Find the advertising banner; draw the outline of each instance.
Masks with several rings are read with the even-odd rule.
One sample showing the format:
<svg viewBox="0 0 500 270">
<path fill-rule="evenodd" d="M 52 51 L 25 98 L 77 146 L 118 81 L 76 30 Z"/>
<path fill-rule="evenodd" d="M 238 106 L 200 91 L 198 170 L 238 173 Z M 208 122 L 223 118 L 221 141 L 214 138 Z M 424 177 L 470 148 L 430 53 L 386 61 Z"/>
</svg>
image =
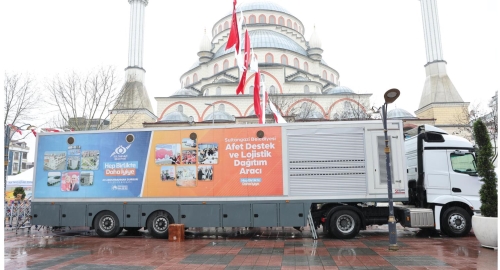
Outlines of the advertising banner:
<svg viewBox="0 0 500 270">
<path fill-rule="evenodd" d="M 38 145 L 37 156 L 35 198 L 81 198 L 172 197 L 222 197 L 245 196 L 283 196 L 282 146 L 281 127 L 250 127 L 244 128 L 120 132 L 77 134 L 73 133 L 44 136 L 40 136 Z"/>
</svg>

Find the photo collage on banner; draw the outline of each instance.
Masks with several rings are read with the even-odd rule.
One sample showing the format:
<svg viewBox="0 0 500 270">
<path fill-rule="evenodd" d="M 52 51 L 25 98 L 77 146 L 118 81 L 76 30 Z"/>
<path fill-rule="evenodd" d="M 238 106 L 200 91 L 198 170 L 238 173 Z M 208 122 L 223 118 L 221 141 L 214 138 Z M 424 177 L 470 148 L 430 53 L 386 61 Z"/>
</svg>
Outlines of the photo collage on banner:
<svg viewBox="0 0 500 270">
<path fill-rule="evenodd" d="M 207 143 L 197 144 L 197 139 L 183 138 L 181 144 L 157 144 L 155 147 L 155 162 L 160 168 L 160 177 L 161 181 L 175 181 L 177 187 L 197 187 L 197 181 L 212 181 L 214 178 L 213 164 L 218 164 L 218 143 Z"/>
<path fill-rule="evenodd" d="M 48 151 L 44 152 L 44 171 L 47 171 L 47 186 L 57 188 L 64 192 L 75 192 L 79 191 L 81 187 L 92 186 L 94 181 L 94 171 L 99 169 L 99 150 L 82 150 L 80 145 L 69 145 L 67 151 Z"/>
</svg>

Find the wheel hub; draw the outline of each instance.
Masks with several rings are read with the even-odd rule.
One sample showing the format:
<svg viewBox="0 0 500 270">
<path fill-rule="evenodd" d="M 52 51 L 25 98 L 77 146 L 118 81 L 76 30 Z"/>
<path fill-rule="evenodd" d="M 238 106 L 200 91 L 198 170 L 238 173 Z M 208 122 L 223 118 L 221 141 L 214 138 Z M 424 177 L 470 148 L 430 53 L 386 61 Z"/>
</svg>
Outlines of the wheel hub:
<svg viewBox="0 0 500 270">
<path fill-rule="evenodd" d="M 107 217 L 103 217 L 101 224 L 101 230 L 108 232 L 112 230 L 114 226 L 114 221 L 112 217 L 106 216 Z"/>
<path fill-rule="evenodd" d="M 462 215 L 455 214 L 450 216 L 449 223 L 450 227 L 454 229 L 455 230 L 463 230 L 465 227 L 466 222 L 465 221 L 464 217 L 460 216 Z"/>
<path fill-rule="evenodd" d="M 155 220 L 155 230 L 160 231 L 165 231 L 168 227 L 168 221 L 167 219 L 163 217 L 160 217 Z"/>
</svg>

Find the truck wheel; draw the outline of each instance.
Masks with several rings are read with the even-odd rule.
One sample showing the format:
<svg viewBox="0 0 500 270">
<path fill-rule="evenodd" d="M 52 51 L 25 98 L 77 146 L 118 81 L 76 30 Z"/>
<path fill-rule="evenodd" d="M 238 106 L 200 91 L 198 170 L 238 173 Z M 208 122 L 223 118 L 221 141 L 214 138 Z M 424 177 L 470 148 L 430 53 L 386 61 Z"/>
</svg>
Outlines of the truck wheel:
<svg viewBox="0 0 500 270">
<path fill-rule="evenodd" d="M 441 218 L 441 228 L 445 234 L 451 237 L 458 237 L 467 235 L 471 229 L 471 217 L 467 211 L 462 208 L 458 207 L 449 207 L 443 214 Z"/>
<path fill-rule="evenodd" d="M 99 213 L 96 217 L 94 221 L 94 227 L 96 232 L 100 237 L 104 237 L 109 238 L 115 237 L 121 233 L 122 229 L 120 226 L 118 218 L 113 212 L 107 210 Z"/>
<path fill-rule="evenodd" d="M 150 234 L 155 238 L 168 238 L 168 231 L 169 225 L 173 223 L 174 221 L 170 214 L 168 212 L 164 211 L 155 211 L 149 218 L 147 224 L 147 228 Z"/>
<path fill-rule="evenodd" d="M 346 239 L 353 238 L 359 233 L 360 227 L 360 219 L 358 215 L 354 211 L 348 210 L 341 210 L 333 213 L 330 220 L 330 229 L 329 231 L 330 235 L 339 239 Z"/>
</svg>

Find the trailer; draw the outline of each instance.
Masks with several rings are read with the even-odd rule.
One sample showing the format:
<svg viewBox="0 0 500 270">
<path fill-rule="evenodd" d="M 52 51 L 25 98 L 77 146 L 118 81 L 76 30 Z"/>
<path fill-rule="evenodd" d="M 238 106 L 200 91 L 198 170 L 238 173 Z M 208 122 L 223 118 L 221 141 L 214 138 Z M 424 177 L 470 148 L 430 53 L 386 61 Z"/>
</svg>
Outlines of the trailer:
<svg viewBox="0 0 500 270">
<path fill-rule="evenodd" d="M 94 228 L 100 237 L 116 237 L 124 228 L 130 230 L 147 229 L 154 238 L 167 238 L 169 224 L 180 223 L 188 227 L 299 227 L 310 225 L 312 229 L 322 227 L 330 236 L 338 238 L 351 238 L 371 224 L 387 224 L 388 218 L 388 198 L 384 132 L 381 121 L 367 121 L 345 122 L 332 122 L 256 125 L 205 126 L 201 127 L 94 131 L 40 134 L 37 139 L 34 188 L 32 204 L 33 224 L 49 226 L 86 226 Z M 451 235 L 465 235 L 470 229 L 470 217 L 479 206 L 472 198 L 450 193 L 455 186 L 448 188 L 446 198 L 437 196 L 436 190 L 444 194 L 445 186 L 434 184 L 433 164 L 421 161 L 436 152 L 419 149 L 414 153 L 405 153 L 405 139 L 401 121 L 389 120 L 387 129 L 390 149 L 393 200 L 397 205 L 395 212 L 396 219 L 404 226 L 441 229 Z M 473 155 L 473 149 L 470 143 L 466 147 L 446 149 L 461 157 Z M 446 182 L 444 173 L 452 173 L 444 162 L 439 180 Z M 417 135 L 423 145 L 432 144 L 426 136 Z M 474 192 L 472 187 L 461 186 L 461 191 Z M 464 221 L 465 226 L 452 226 L 455 221 Z M 407 162 L 413 166 L 416 159 L 418 165 L 407 169 Z M 478 177 L 466 170 L 467 177 Z M 416 179 L 411 168 L 418 171 Z M 460 159 L 462 163 L 475 161 Z M 50 180 L 61 179 L 58 184 Z"/>
</svg>

